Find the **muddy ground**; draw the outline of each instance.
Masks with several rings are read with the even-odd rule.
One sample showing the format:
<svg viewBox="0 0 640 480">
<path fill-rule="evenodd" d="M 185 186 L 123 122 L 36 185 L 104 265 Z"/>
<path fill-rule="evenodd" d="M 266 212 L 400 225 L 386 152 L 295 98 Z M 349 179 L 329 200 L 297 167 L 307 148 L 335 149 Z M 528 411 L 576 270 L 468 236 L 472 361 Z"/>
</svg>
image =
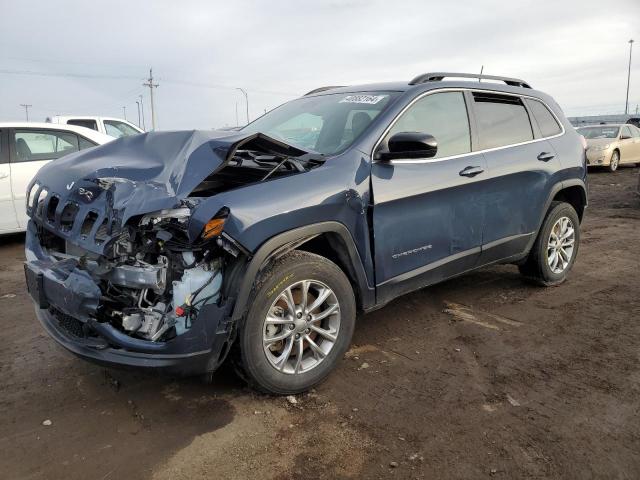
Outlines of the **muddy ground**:
<svg viewBox="0 0 640 480">
<path fill-rule="evenodd" d="M 35 318 L 23 282 L 23 237 L 0 238 L 0 373 L 0 477 L 10 479 L 141 479 L 435 478 L 595 478 L 640 479 L 640 201 L 634 193 L 639 169 L 625 168 L 614 174 L 599 172 L 590 173 L 591 195 L 578 260 L 568 282 L 556 288 L 542 289 L 524 283 L 514 266 L 496 266 L 404 297 L 359 320 L 351 350 L 328 381 L 309 394 L 298 396 L 296 402 L 252 394 L 227 368 L 217 373 L 213 387 L 191 379 L 172 379 L 109 371 L 72 357 L 46 336 Z"/>
</svg>

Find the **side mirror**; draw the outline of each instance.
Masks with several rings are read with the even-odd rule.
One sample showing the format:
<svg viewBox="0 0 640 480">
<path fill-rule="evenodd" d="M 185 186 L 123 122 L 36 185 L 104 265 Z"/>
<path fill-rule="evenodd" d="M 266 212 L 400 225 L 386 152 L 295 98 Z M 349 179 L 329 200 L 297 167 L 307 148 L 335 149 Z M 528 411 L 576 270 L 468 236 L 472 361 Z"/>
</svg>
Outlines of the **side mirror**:
<svg viewBox="0 0 640 480">
<path fill-rule="evenodd" d="M 437 141 L 432 135 L 420 132 L 400 132 L 395 134 L 387 141 L 388 151 L 379 151 L 378 158 L 385 161 L 397 159 L 429 158 L 434 156 L 437 152 Z"/>
</svg>

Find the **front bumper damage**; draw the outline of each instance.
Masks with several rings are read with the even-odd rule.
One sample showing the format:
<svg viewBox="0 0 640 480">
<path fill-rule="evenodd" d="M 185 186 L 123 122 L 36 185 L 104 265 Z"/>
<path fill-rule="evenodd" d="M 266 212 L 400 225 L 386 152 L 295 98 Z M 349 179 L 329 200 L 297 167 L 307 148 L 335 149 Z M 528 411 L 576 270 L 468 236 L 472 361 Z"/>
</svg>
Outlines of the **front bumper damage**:
<svg viewBox="0 0 640 480">
<path fill-rule="evenodd" d="M 85 359 L 105 366 L 146 368 L 184 375 L 196 374 L 215 370 L 227 351 L 231 327 L 226 321 L 228 314 L 226 306 L 213 303 L 203 305 L 189 330 L 166 341 L 159 342 L 132 337 L 108 323 L 96 321 L 95 316 L 103 293 L 93 278 L 74 261 L 53 259 L 38 243 L 36 226 L 30 222 L 26 238 L 26 253 L 28 261 L 24 265 L 28 291 L 36 305 L 36 315 L 47 333 L 67 350 Z"/>
<path fill-rule="evenodd" d="M 207 303 L 200 308 L 196 317 L 192 319 L 190 327 L 169 338 L 158 341 L 135 337 L 107 322 L 98 321 L 96 317 L 104 296 L 96 279 L 75 259 L 68 258 L 60 260 L 51 255 L 40 244 L 36 225 L 32 220 L 28 227 L 25 244 L 27 260 L 24 265 L 27 288 L 35 304 L 37 318 L 49 335 L 67 350 L 84 359 L 104 366 L 141 368 L 179 375 L 194 375 L 215 370 L 225 357 L 229 347 L 232 328 L 227 307 L 232 302 L 217 302 Z M 111 276 L 123 274 L 116 269 L 117 273 L 109 272 Z"/>
</svg>

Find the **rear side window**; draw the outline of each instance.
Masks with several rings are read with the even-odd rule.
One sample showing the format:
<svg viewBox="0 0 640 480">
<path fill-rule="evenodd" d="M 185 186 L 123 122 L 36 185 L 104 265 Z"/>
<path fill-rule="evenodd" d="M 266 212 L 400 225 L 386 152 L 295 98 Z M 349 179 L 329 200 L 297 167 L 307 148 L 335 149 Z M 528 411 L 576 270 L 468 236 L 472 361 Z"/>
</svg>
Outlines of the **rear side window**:
<svg viewBox="0 0 640 480">
<path fill-rule="evenodd" d="M 96 146 L 97 144 L 81 136 L 78 136 L 79 140 L 79 149 L 82 150 Z"/>
<path fill-rule="evenodd" d="M 475 109 L 478 125 L 480 149 L 487 149 L 516 144 L 533 140 L 533 133 L 529 116 L 520 97 L 487 93 L 474 92 Z"/>
<path fill-rule="evenodd" d="M 140 133 L 129 125 L 123 122 L 110 120 L 104 120 L 105 130 L 107 134 L 113 137 L 118 138 L 125 136 L 129 136 L 136 135 Z"/>
<path fill-rule="evenodd" d="M 20 162 L 57 159 L 69 153 L 78 151 L 78 137 L 72 133 L 47 130 L 15 130 L 15 143 L 16 161 Z"/>
<path fill-rule="evenodd" d="M 433 158 L 445 157 L 467 153 L 471 151 L 471 144 L 469 122 L 465 100 L 462 92 L 447 92 L 427 95 L 417 101 L 407 109 L 393 126 L 387 135 L 387 140 L 393 135 L 400 132 L 421 132 L 431 134 L 436 140 L 438 145 L 437 153 Z"/>
<path fill-rule="evenodd" d="M 537 123 L 543 137 L 550 137 L 559 134 L 562 130 L 556 119 L 549 110 L 542 102 L 535 100 L 527 99 L 527 102 Z"/>
<path fill-rule="evenodd" d="M 95 120 L 85 119 L 72 119 L 67 121 L 67 124 L 72 125 L 88 128 L 93 130 L 98 131 L 98 129 L 97 124 Z"/>
</svg>

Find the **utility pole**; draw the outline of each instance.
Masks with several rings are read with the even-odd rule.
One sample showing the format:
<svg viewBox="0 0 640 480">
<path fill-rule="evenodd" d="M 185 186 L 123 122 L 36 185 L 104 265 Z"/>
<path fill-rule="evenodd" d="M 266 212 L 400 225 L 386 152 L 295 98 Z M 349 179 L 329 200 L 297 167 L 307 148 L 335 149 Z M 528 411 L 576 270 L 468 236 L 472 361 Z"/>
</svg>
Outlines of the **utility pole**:
<svg viewBox="0 0 640 480">
<path fill-rule="evenodd" d="M 29 120 L 29 116 L 28 109 L 33 106 L 30 104 L 21 104 L 19 105 L 25 108 L 26 119 L 27 123 Z"/>
<path fill-rule="evenodd" d="M 240 91 L 241 91 L 245 98 L 246 106 L 246 116 L 247 124 L 250 123 L 249 112 L 249 108 L 248 95 L 246 91 L 242 88 L 237 87 L 236 89 Z"/>
<path fill-rule="evenodd" d="M 238 103 L 236 100 L 235 105 L 235 113 L 236 119 L 235 126 L 238 127 L 239 125 L 238 108 Z"/>
<path fill-rule="evenodd" d="M 150 69 L 149 77 L 146 83 L 143 83 L 143 86 L 149 87 L 150 91 L 151 113 L 152 126 L 152 130 L 156 130 L 156 123 L 155 110 L 153 93 L 153 89 L 158 87 L 160 84 L 154 84 L 153 81 L 152 69 Z"/>
<path fill-rule="evenodd" d="M 146 130 L 146 125 L 144 111 L 143 99 L 143 95 L 139 95 L 140 101 L 140 105 L 142 120 L 142 128 L 145 132 Z"/>
<path fill-rule="evenodd" d="M 123 115 L 125 120 L 127 120 L 126 113 L 126 106 L 124 106 L 122 107 L 123 111 Z"/>
<path fill-rule="evenodd" d="M 628 114 L 628 102 L 629 94 L 630 78 L 631 68 L 632 52 L 632 48 L 634 41 L 633 39 L 630 39 L 628 43 L 629 43 L 630 47 L 629 54 L 628 74 L 627 85 L 626 95 L 625 106 L 625 115 Z"/>
<path fill-rule="evenodd" d="M 137 99 L 136 101 L 137 107 L 138 121 L 137 123 L 139 128 L 141 128 L 141 125 L 140 120 L 141 122 L 140 113 L 140 103 Z"/>
</svg>

